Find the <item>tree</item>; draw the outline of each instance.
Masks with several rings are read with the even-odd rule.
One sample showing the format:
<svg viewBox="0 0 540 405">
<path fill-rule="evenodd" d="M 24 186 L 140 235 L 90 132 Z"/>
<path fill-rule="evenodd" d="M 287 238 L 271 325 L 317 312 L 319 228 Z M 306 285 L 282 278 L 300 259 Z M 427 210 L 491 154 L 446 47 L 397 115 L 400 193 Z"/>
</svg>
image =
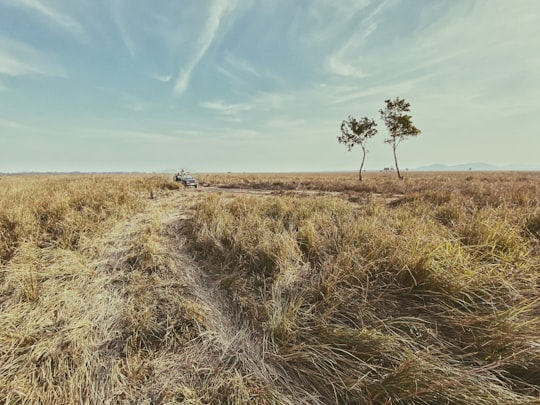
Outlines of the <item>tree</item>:
<svg viewBox="0 0 540 405">
<path fill-rule="evenodd" d="M 377 133 L 376 124 L 374 120 L 364 117 L 358 120 L 349 115 L 348 120 L 344 120 L 341 125 L 341 130 L 342 134 L 337 138 L 339 142 L 347 145 L 348 151 L 351 151 L 355 145 L 360 145 L 363 152 L 362 161 L 359 172 L 359 181 L 362 181 L 362 171 L 367 151 L 366 146 L 366 141 Z"/>
<path fill-rule="evenodd" d="M 397 98 L 394 100 L 385 100 L 386 108 L 379 111 L 382 119 L 384 122 L 389 132 L 390 137 L 384 140 L 384 142 L 390 144 L 393 150 L 395 165 L 399 179 L 404 179 L 399 170 L 396 153 L 396 150 L 398 146 L 402 141 L 411 136 L 416 136 L 422 132 L 412 124 L 411 117 L 410 115 L 404 114 L 410 111 L 410 104 L 403 99 Z"/>
</svg>

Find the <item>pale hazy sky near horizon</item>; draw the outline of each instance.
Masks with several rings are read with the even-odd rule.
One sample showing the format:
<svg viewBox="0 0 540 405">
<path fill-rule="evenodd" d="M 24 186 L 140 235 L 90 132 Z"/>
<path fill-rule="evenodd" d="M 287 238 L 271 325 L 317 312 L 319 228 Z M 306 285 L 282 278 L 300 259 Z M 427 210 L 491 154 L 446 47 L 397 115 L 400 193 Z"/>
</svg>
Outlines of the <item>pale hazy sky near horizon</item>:
<svg viewBox="0 0 540 405">
<path fill-rule="evenodd" d="M 453 164 L 476 162 L 540 166 L 540 0 L 183 0 L 172 1 L 118 0 L 0 0 L 0 172 L 35 171 L 158 171 L 185 168 L 198 172 L 224 172 L 357 170 L 362 156 L 358 148 L 350 152 L 337 141 L 341 121 L 349 115 L 373 117 L 379 124 L 379 134 L 369 141 L 365 168 L 373 170 L 393 164 L 391 148 L 382 142 L 387 134 L 378 112 L 385 99 L 399 97 L 409 100 L 414 123 L 423 133 L 399 145 L 398 156 L 401 169 L 436 163 Z"/>
</svg>

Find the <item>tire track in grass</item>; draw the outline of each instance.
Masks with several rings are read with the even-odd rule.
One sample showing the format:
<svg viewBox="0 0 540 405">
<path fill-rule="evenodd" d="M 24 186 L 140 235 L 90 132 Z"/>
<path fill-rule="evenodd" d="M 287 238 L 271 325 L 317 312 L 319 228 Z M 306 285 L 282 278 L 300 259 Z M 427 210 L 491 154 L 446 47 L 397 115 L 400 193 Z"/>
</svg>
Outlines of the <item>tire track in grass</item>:
<svg viewBox="0 0 540 405">
<path fill-rule="evenodd" d="M 200 370 L 212 368 L 216 373 L 214 377 L 204 378 L 200 382 L 211 387 L 216 383 L 213 378 L 222 379 L 225 386 L 234 383 L 230 396 L 214 398 L 220 401 L 241 403 L 250 402 L 291 404 L 310 403 L 317 403 L 317 399 L 301 387 L 291 385 L 291 380 L 277 365 L 273 364 L 266 353 L 264 340 L 253 331 L 243 319 L 242 315 L 235 307 L 225 292 L 220 289 L 214 275 L 216 271 L 198 263 L 188 252 L 183 229 L 192 214 L 193 206 L 199 201 L 198 194 L 193 194 L 191 198 L 183 204 L 171 204 L 175 206 L 184 206 L 182 210 L 169 212 L 165 224 L 164 233 L 168 239 L 176 266 L 182 269 L 182 276 L 192 292 L 196 302 L 206 309 L 205 330 L 201 335 L 202 340 L 191 349 Z M 189 362 L 190 356 L 185 359 Z"/>
<path fill-rule="evenodd" d="M 116 382 L 108 400 L 159 403 L 274 403 L 286 404 L 318 403 L 318 399 L 299 386 L 295 386 L 285 372 L 266 355 L 265 342 L 249 328 L 231 302 L 210 275 L 213 271 L 196 262 L 188 252 L 183 229 L 192 214 L 192 210 L 202 194 L 189 192 L 177 192 L 159 196 L 151 203 L 148 211 L 119 226 L 110 234 L 108 247 L 101 255 L 99 269 L 110 274 L 107 293 L 122 300 L 122 304 L 116 303 L 115 321 L 103 320 L 103 325 L 110 329 L 108 335 L 114 336 L 102 350 L 103 363 L 108 371 L 107 380 Z"/>
</svg>

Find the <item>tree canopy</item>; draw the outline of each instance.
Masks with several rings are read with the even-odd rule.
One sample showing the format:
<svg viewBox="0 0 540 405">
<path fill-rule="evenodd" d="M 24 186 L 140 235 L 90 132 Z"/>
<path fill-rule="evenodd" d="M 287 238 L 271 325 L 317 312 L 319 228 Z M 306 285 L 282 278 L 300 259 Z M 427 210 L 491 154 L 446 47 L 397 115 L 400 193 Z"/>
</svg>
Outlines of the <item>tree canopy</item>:
<svg viewBox="0 0 540 405">
<path fill-rule="evenodd" d="M 363 152 L 362 162 L 359 171 L 359 180 L 362 181 L 362 171 L 367 151 L 366 147 L 366 143 L 368 139 L 376 135 L 377 131 L 376 127 L 377 125 L 375 121 L 366 117 L 364 117 L 358 120 L 350 115 L 347 120 L 342 121 L 341 128 L 341 134 L 338 138 L 338 141 L 346 145 L 350 152 L 355 145 L 360 145 Z"/>
<path fill-rule="evenodd" d="M 410 103 L 403 99 L 397 97 L 393 100 L 385 100 L 386 108 L 379 111 L 381 118 L 384 122 L 389 132 L 389 137 L 383 142 L 390 144 L 392 147 L 396 170 L 399 178 L 404 179 L 400 172 L 397 159 L 396 149 L 401 142 L 411 136 L 416 136 L 422 132 L 412 124 L 412 116 L 405 113 L 410 112 Z"/>
</svg>

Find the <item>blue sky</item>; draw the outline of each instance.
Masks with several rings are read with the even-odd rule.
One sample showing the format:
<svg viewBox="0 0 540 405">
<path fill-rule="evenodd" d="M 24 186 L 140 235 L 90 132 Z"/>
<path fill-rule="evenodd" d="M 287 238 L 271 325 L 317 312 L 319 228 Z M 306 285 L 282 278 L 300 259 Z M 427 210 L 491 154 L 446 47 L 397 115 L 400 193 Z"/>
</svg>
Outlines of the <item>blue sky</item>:
<svg viewBox="0 0 540 405">
<path fill-rule="evenodd" d="M 341 121 L 349 116 L 376 118 L 380 133 L 369 141 L 365 168 L 373 170 L 392 165 L 392 149 L 382 141 L 388 135 L 378 115 L 385 99 L 399 97 L 409 100 L 414 123 L 423 134 L 398 146 L 400 168 L 413 168 L 434 163 L 453 164 L 483 162 L 500 165 L 513 164 L 540 166 L 540 0 L 162 0 L 0 0 L 0 172 L 35 171 L 156 171 L 185 168 L 198 172 L 223 172 L 357 170 L 361 157 L 360 150 L 349 151 L 337 141 Z"/>
</svg>

